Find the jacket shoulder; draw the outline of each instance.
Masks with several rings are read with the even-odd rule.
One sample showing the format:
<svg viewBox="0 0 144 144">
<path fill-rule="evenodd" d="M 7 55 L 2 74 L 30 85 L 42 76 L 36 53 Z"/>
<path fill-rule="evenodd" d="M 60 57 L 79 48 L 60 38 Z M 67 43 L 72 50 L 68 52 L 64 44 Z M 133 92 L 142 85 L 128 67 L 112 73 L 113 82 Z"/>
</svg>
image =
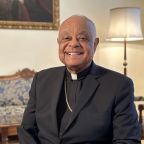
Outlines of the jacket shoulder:
<svg viewBox="0 0 144 144">
<path fill-rule="evenodd" d="M 45 79 L 49 77 L 49 78 L 56 77 L 61 74 L 63 74 L 65 70 L 65 66 L 59 66 L 61 67 L 56 67 L 40 70 L 42 71 L 37 72 L 37 74 L 36 74 L 38 78 L 41 78 L 39 79 L 44 78 L 45 78 Z"/>
<path fill-rule="evenodd" d="M 39 74 L 43 74 L 48 73 L 60 71 L 65 69 L 65 66 L 58 66 L 60 67 L 55 67 L 44 69 L 38 72 Z"/>
<path fill-rule="evenodd" d="M 124 82 L 128 81 L 126 82 L 130 81 L 129 82 L 133 80 L 129 77 L 127 76 L 126 76 L 123 74 L 116 71 L 110 70 L 112 69 L 108 69 L 98 65 L 96 65 L 96 71 L 99 71 L 100 75 L 100 77 L 98 78 L 102 79 L 100 78 L 105 79 L 110 82 L 116 81 L 117 83 L 118 81 L 120 82 L 124 81 L 122 82 L 126 81 Z"/>
</svg>

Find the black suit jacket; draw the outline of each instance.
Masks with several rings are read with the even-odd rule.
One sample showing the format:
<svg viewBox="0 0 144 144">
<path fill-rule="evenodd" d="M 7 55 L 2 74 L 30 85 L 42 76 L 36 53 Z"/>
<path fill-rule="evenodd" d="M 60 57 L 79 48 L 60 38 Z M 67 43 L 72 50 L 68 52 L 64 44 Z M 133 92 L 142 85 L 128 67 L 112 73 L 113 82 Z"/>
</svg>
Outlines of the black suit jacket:
<svg viewBox="0 0 144 144">
<path fill-rule="evenodd" d="M 136 110 L 133 102 L 134 98 L 133 91 L 133 83 L 129 78 L 124 76 L 120 74 L 93 64 L 90 74 L 86 78 L 84 84 L 82 88 L 80 96 L 68 125 L 63 133 L 58 133 L 57 118 L 56 112 L 57 110 L 57 106 L 63 84 L 66 67 L 61 67 L 53 68 L 46 70 L 44 70 L 36 74 L 34 79 L 32 85 L 30 93 L 30 99 L 27 107 L 24 114 L 22 125 L 19 129 L 19 138 L 22 144 L 38 144 L 36 143 L 45 144 L 110 144 L 140 144 L 140 133 Z M 31 140 L 29 143 L 25 142 L 25 138 Z"/>
</svg>

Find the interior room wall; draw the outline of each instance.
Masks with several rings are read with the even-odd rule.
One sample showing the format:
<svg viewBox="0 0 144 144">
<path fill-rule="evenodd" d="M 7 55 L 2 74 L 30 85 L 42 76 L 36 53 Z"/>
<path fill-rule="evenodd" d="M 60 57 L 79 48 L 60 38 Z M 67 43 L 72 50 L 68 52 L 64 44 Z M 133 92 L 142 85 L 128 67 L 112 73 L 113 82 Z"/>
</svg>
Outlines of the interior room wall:
<svg viewBox="0 0 144 144">
<path fill-rule="evenodd" d="M 0 32 L 0 75 L 11 74 L 15 72 L 20 69 L 27 67 L 33 69 L 37 71 L 50 67 L 62 65 L 58 58 L 58 49 L 57 38 L 58 30 L 23 30 L 1 29 Z M 106 35 L 108 29 L 109 17 L 109 12 L 110 8 L 132 6 L 141 8 L 142 29 L 144 33 L 144 0 L 60 0 L 60 22 L 71 15 L 76 14 L 85 15 L 94 21 L 97 27 L 97 35 L 100 39 L 100 43 L 95 54 L 94 61 L 98 64 L 107 68 L 123 73 L 123 65 L 122 67 L 123 59 L 123 43 L 114 43 L 105 41 Z M 135 95 L 144 95 L 144 68 L 143 64 L 144 60 L 144 41 L 137 42 L 132 42 L 127 44 L 128 52 L 128 76 L 132 78 L 134 82 L 135 86 Z"/>
</svg>

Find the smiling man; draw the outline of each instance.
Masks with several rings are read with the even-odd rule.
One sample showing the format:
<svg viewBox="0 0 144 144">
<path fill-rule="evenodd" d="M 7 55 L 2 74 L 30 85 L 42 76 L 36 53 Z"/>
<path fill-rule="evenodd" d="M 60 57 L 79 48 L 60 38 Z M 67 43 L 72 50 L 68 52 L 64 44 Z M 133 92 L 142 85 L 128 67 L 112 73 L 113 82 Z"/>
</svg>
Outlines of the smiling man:
<svg viewBox="0 0 144 144">
<path fill-rule="evenodd" d="M 62 23 L 59 29 L 58 41 L 59 47 L 59 57 L 61 61 L 65 66 L 52 68 L 41 71 L 36 74 L 33 80 L 30 92 L 30 98 L 24 114 L 23 120 L 21 126 L 18 130 L 20 144 L 140 144 L 140 130 L 136 111 L 133 100 L 134 100 L 134 93 L 132 80 L 124 75 L 118 73 L 96 65 L 93 61 L 93 57 L 97 47 L 99 40 L 96 36 L 96 31 L 94 23 L 91 20 L 84 16 L 73 15 Z"/>
<path fill-rule="evenodd" d="M 74 18 L 70 17 L 67 21 L 63 22 L 60 28 L 59 33 L 58 41 L 59 45 L 59 55 L 60 59 L 67 67 L 72 73 L 78 73 L 85 69 L 85 68 L 89 66 L 92 61 L 96 47 L 99 41 L 98 42 L 98 38 L 96 38 L 96 32 L 95 28 L 94 23 L 84 17 L 80 17 L 76 16 Z"/>
</svg>

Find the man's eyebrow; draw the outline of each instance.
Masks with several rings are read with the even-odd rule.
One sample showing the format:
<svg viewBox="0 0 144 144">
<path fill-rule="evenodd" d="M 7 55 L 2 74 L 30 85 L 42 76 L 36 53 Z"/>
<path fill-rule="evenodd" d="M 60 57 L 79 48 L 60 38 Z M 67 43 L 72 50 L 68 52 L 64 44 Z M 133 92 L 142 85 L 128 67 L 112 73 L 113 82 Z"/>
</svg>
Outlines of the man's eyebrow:
<svg viewBox="0 0 144 144">
<path fill-rule="evenodd" d="M 83 35 L 88 36 L 90 34 L 86 31 L 82 31 L 76 35 L 80 36 L 78 35 Z M 62 36 L 66 35 L 70 35 L 71 34 L 67 31 L 63 31 L 62 34 Z"/>
</svg>

